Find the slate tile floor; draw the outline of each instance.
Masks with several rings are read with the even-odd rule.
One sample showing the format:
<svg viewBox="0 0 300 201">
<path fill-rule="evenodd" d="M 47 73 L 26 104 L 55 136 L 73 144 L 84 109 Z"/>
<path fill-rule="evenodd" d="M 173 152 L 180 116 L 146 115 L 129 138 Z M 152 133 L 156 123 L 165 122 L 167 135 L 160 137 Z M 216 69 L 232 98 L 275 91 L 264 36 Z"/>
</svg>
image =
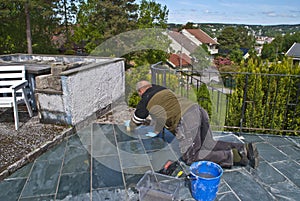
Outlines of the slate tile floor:
<svg viewBox="0 0 300 201">
<path fill-rule="evenodd" d="M 148 127 L 141 128 L 136 133 L 127 133 L 123 125 L 101 124 L 94 123 L 78 132 L 41 156 L 31 163 L 22 168 L 6 179 L 0 182 L 0 201 L 26 200 L 30 201 L 45 200 L 70 200 L 79 201 L 91 200 L 95 201 L 110 200 L 139 200 L 138 192 L 134 187 L 147 170 L 158 171 L 168 159 L 173 160 L 178 158 L 176 139 L 167 131 L 164 136 L 149 138 L 144 135 Z M 262 201 L 277 200 L 299 200 L 300 194 L 300 138 L 264 135 L 242 134 L 246 142 L 256 142 L 260 155 L 260 166 L 255 170 L 249 167 L 236 167 L 224 170 L 218 193 L 217 200 L 233 201 L 238 200 L 258 200 Z M 182 182 L 180 193 L 181 200 L 193 200 L 187 183 Z M 214 133 L 216 139 L 231 140 L 240 140 L 235 135 L 228 133 Z"/>
</svg>

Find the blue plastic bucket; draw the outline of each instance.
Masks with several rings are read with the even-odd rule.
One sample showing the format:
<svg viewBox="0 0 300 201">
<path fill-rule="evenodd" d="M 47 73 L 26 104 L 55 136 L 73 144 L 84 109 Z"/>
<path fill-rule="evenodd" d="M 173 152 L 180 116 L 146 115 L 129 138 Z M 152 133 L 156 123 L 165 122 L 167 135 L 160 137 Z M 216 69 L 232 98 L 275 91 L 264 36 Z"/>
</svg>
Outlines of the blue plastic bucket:
<svg viewBox="0 0 300 201">
<path fill-rule="evenodd" d="M 213 162 L 207 161 L 198 161 L 200 162 L 195 162 L 190 166 L 191 182 L 191 191 L 193 198 L 197 200 L 198 201 L 212 201 L 216 198 L 220 181 L 220 179 L 223 173 L 223 169 L 217 164 Z"/>
</svg>

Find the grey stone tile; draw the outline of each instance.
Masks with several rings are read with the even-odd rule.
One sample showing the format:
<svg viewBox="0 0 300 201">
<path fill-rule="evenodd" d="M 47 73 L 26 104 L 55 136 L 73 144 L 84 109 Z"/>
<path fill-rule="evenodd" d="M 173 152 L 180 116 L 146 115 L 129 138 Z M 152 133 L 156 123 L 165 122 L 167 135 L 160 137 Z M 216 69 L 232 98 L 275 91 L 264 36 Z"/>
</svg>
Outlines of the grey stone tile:
<svg viewBox="0 0 300 201">
<path fill-rule="evenodd" d="M 105 134 L 113 134 L 114 132 L 114 128 L 113 124 L 95 124 L 94 126 L 94 130 L 93 134 L 100 134 L 98 133 Z"/>
<path fill-rule="evenodd" d="M 34 196 L 39 195 L 50 194 L 54 194 L 56 191 L 58 180 L 59 175 L 62 163 L 61 159 L 56 161 L 36 161 L 34 164 L 31 174 L 30 173 L 29 179 L 25 186 L 24 190 L 22 194 L 22 197 Z"/>
<path fill-rule="evenodd" d="M 82 146 L 82 143 L 80 139 L 79 135 L 75 134 L 71 136 L 67 139 L 67 146 L 73 146 L 71 145 L 76 146 Z"/>
<path fill-rule="evenodd" d="M 95 157 L 107 155 L 114 155 L 118 153 L 117 151 L 117 147 L 114 140 L 112 144 L 112 141 L 109 139 L 108 139 L 106 135 L 98 133 L 99 134 L 94 134 L 92 138 L 92 153 L 93 157 Z M 112 133 L 111 135 L 113 136 Z"/>
<path fill-rule="evenodd" d="M 19 199 L 17 198 L 19 198 L 23 188 L 26 181 L 26 179 L 16 179 L 12 180 L 5 180 L 0 182 L 0 199 L 4 201 L 14 201 Z"/>
<path fill-rule="evenodd" d="M 84 135 L 90 135 L 93 128 L 93 124 L 91 124 L 87 126 L 76 131 L 77 135 L 81 136 Z"/>
<path fill-rule="evenodd" d="M 105 139 L 109 141 L 111 144 L 116 145 L 115 135 L 114 134 L 114 126 L 111 124 L 94 124 L 94 127 L 93 136 L 101 136 L 105 137 Z"/>
<path fill-rule="evenodd" d="M 252 142 L 264 142 L 264 140 L 261 136 L 260 138 L 260 135 L 252 134 L 244 134 L 240 135 L 243 136 L 245 140 L 244 141 L 249 143 Z"/>
<path fill-rule="evenodd" d="M 83 146 L 86 146 L 91 145 L 91 139 L 92 137 L 91 136 L 93 135 L 89 134 L 81 134 L 77 133 L 78 136 Z"/>
<path fill-rule="evenodd" d="M 257 169 L 253 171 L 253 175 L 259 177 L 261 181 L 265 184 L 270 184 L 275 183 L 282 182 L 287 179 L 279 172 L 275 169 L 268 163 L 264 161 L 261 161 Z"/>
<path fill-rule="evenodd" d="M 55 196 L 54 194 L 52 195 L 45 195 L 41 196 L 29 197 L 23 197 L 18 200 L 21 201 L 53 201 L 55 200 Z"/>
<path fill-rule="evenodd" d="M 217 194 L 217 196 L 216 201 L 237 201 L 241 200 L 237 198 L 233 192 L 226 192 L 228 193 Z"/>
<path fill-rule="evenodd" d="M 285 160 L 287 156 L 273 146 L 267 143 L 258 143 L 256 144 L 260 157 L 261 157 L 265 160 L 269 162 L 273 162 Z"/>
<path fill-rule="evenodd" d="M 71 198 L 77 197 L 81 195 L 85 195 L 90 193 L 91 189 L 90 179 L 90 175 L 89 171 L 84 173 L 77 173 L 67 174 L 61 175 L 57 194 L 56 198 L 59 199 L 64 199 L 67 197 L 73 197 Z"/>
<path fill-rule="evenodd" d="M 142 139 L 147 138 L 149 138 L 145 135 L 149 132 L 153 132 L 154 131 L 154 127 L 152 126 L 145 126 L 144 125 L 137 127 L 134 131 L 135 135 L 140 136 Z"/>
<path fill-rule="evenodd" d="M 90 170 L 90 156 L 88 152 L 85 147 L 81 146 L 70 145 L 68 146 L 67 146 L 64 160 L 62 172 L 63 174 L 66 173 L 82 172 L 86 172 Z"/>
<path fill-rule="evenodd" d="M 138 138 L 140 137 L 133 132 L 126 132 L 126 131 L 125 127 L 122 127 L 114 125 L 114 131 L 116 136 L 117 142 L 122 142 L 127 141 L 140 139 Z"/>
<path fill-rule="evenodd" d="M 289 145 L 285 146 L 281 146 L 277 148 L 279 149 L 283 152 L 288 156 L 288 158 L 295 160 L 299 160 L 300 158 L 300 147 L 298 147 L 294 145 Z"/>
<path fill-rule="evenodd" d="M 297 163 L 293 161 L 280 161 L 282 162 L 278 162 L 271 164 L 288 178 L 295 184 L 299 187 L 300 187 L 300 165 Z"/>
<path fill-rule="evenodd" d="M 103 188 L 112 187 L 119 187 L 124 188 L 124 183 L 122 174 L 121 170 L 120 161 L 118 156 L 104 156 L 106 157 L 101 157 L 93 158 L 92 181 L 92 185 L 93 189 Z"/>
<path fill-rule="evenodd" d="M 142 142 L 144 147 L 146 151 L 150 151 L 159 150 L 164 148 L 168 146 L 168 143 L 163 140 L 164 139 L 157 137 L 153 137 L 155 138 L 142 139 Z"/>
<path fill-rule="evenodd" d="M 216 140 L 218 140 L 227 142 L 242 143 L 244 142 L 242 140 L 238 138 L 239 137 L 233 134 L 222 134 L 224 135 L 214 136 L 215 141 Z"/>
<path fill-rule="evenodd" d="M 120 160 L 123 168 L 141 167 L 145 166 L 149 166 L 151 165 L 149 160 L 147 154 L 142 154 L 144 153 L 139 154 L 131 153 L 121 150 L 120 151 Z"/>
<path fill-rule="evenodd" d="M 177 156 L 175 155 L 174 154 L 169 148 L 165 148 L 160 150 L 147 153 L 149 157 L 151 164 L 155 172 L 161 169 L 168 160 L 170 160 L 174 161 L 178 160 Z"/>
<path fill-rule="evenodd" d="M 66 145 L 66 141 L 64 141 L 62 142 L 51 149 L 49 150 L 38 158 L 37 157 L 37 161 L 42 160 L 61 160 L 63 159 Z"/>
<path fill-rule="evenodd" d="M 146 171 L 151 170 L 152 170 L 151 166 L 142 166 L 144 167 L 139 167 L 125 168 L 121 171 L 123 171 L 123 174 L 134 174 L 132 175 L 137 174 L 144 174 Z"/>
<path fill-rule="evenodd" d="M 290 145 L 293 143 L 289 140 L 287 140 L 289 139 L 283 136 L 270 135 L 266 135 L 264 138 L 264 140 L 268 142 L 274 146 L 279 147 L 277 146 Z"/>
<path fill-rule="evenodd" d="M 229 192 L 232 190 L 230 188 L 224 180 L 225 179 L 221 179 L 218 189 L 218 193 L 222 193 Z"/>
<path fill-rule="evenodd" d="M 146 167 L 141 167 L 129 168 L 123 169 L 123 172 L 125 180 L 125 185 L 126 189 L 132 188 L 136 187 L 136 185 L 138 182 L 143 176 L 146 171 L 151 170 L 151 167 L 149 166 L 144 166 Z"/>
<path fill-rule="evenodd" d="M 33 165 L 33 161 L 32 163 L 30 163 L 26 165 L 17 171 L 15 172 L 6 179 L 14 179 L 27 178 L 29 175 L 31 171 Z"/>
<path fill-rule="evenodd" d="M 225 172 L 222 177 L 234 192 L 239 198 L 240 200 L 247 201 L 251 201 L 255 200 L 266 201 L 273 200 L 273 199 L 267 191 L 258 183 L 257 183 L 247 171 L 244 171 L 240 170 L 242 171 Z"/>
<path fill-rule="evenodd" d="M 296 136 L 289 136 L 287 137 L 292 143 L 293 141 L 293 144 L 297 145 L 299 148 L 300 144 L 300 137 Z"/>
<path fill-rule="evenodd" d="M 189 180 L 183 180 L 182 178 L 179 190 L 179 194 L 180 200 L 195 200 L 192 196 L 190 186 L 191 185 Z"/>
<path fill-rule="evenodd" d="M 290 182 L 288 181 L 284 181 L 286 182 L 282 182 L 270 185 L 268 188 L 271 193 L 277 198 L 275 199 L 279 201 L 294 200 L 299 200 L 300 196 L 300 188 L 296 186 Z"/>
<path fill-rule="evenodd" d="M 118 142 L 119 151 L 120 150 L 121 150 L 128 153 L 139 154 L 144 154 L 145 152 L 144 148 L 139 140 L 132 140 L 130 141 Z"/>
</svg>

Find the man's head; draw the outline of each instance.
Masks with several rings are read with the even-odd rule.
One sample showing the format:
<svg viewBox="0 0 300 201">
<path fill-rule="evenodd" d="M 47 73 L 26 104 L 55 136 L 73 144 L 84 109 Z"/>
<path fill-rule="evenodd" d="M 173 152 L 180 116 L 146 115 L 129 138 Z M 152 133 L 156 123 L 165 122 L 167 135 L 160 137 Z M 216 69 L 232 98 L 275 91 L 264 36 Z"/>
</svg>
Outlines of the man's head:
<svg viewBox="0 0 300 201">
<path fill-rule="evenodd" d="M 145 80 L 143 80 L 139 81 L 136 85 L 136 89 L 139 95 L 142 96 L 142 95 L 148 88 L 152 87 L 152 84 L 149 82 Z"/>
</svg>

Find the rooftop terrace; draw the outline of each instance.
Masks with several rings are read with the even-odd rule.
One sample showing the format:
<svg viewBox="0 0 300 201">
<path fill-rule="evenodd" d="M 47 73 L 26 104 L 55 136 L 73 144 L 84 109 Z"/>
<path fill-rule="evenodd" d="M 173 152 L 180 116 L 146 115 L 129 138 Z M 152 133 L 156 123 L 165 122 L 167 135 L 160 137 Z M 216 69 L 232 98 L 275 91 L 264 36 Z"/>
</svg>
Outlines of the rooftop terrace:
<svg viewBox="0 0 300 201">
<path fill-rule="evenodd" d="M 123 124 L 109 123 L 99 119 L 66 138 L 62 141 L 31 162 L 0 182 L 0 194 L 1 200 L 93 200 L 139 200 L 138 193 L 135 186 L 147 170 L 158 171 L 168 159 L 174 160 L 178 157 L 176 149 L 176 139 L 168 132 L 163 136 L 152 138 L 146 138 L 143 131 L 146 127 L 134 133 L 128 133 Z M 218 193 L 217 200 L 267 200 L 297 200 L 300 195 L 300 137 L 277 136 L 262 134 L 249 134 L 243 133 L 242 136 L 246 142 L 256 142 L 260 155 L 260 164 L 256 170 L 249 167 L 235 167 L 231 169 L 224 169 Z M 193 200 L 189 188 L 188 183 L 183 180 L 180 190 L 180 200 Z M 214 137 L 225 140 L 239 140 L 233 133 L 214 132 Z"/>
<path fill-rule="evenodd" d="M 127 132 L 122 122 L 129 117 L 125 115 L 117 116 L 112 120 L 109 114 L 93 120 L 89 119 L 89 124 L 84 123 L 69 128 L 39 123 L 37 115 L 30 119 L 21 112 L 20 117 L 22 125 L 18 131 L 14 131 L 12 114 L 9 110 L 4 111 L 0 110 L 0 168 L 5 162 L 10 160 L 17 163 L 6 166 L 7 170 L 0 169 L 0 200 L 8 201 L 13 200 L 98 200 L 139 200 L 136 184 L 148 170 L 155 171 L 159 170 L 167 160 L 175 160 L 179 158 L 177 142 L 173 135 L 169 133 L 153 138 L 145 137 L 145 131 L 150 127 L 144 127 L 133 133 Z M 300 195 L 300 137 L 267 135 L 259 133 L 251 134 L 241 132 L 239 137 L 229 132 L 214 132 L 214 138 L 232 141 L 241 140 L 242 136 L 245 142 L 256 142 L 260 156 L 260 165 L 256 170 L 249 167 L 235 167 L 231 169 L 224 169 L 218 193 L 217 200 L 293 200 L 297 200 Z M 179 195 L 181 200 L 193 200 L 189 188 L 189 183 L 182 178 L 181 186 Z M 108 83 L 105 88 L 113 85 Z M 118 111 L 123 111 L 120 107 Z"/>
</svg>

